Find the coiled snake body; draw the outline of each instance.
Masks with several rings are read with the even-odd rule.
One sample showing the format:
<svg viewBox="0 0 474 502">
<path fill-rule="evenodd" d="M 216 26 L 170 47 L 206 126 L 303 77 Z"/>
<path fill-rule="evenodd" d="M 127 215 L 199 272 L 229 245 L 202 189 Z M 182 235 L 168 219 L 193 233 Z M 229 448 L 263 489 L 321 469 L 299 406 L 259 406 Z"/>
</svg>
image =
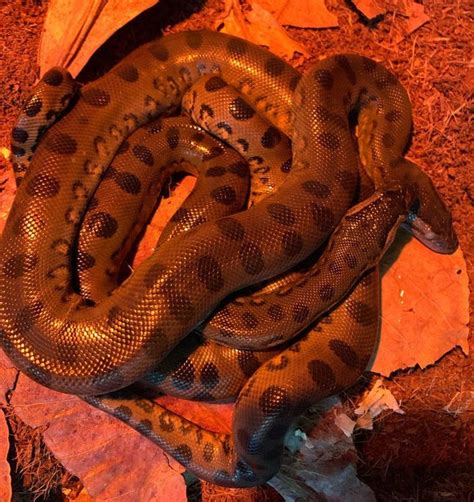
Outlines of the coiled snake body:
<svg viewBox="0 0 474 502">
<path fill-rule="evenodd" d="M 278 470 L 283 437 L 292 419 L 313 402 L 353 383 L 368 363 L 377 329 L 377 272 L 371 272 L 403 217 L 415 234 L 436 251 L 450 252 L 456 245 L 449 215 L 427 178 L 402 156 L 411 127 L 410 104 L 405 91 L 392 74 L 371 60 L 357 55 L 339 56 L 322 61 L 304 77 L 272 54 L 238 38 L 211 32 L 189 32 L 169 36 L 138 49 L 105 76 L 82 88 L 75 107 L 45 134 L 20 186 L 0 244 L 0 342 L 17 367 L 39 382 L 57 390 L 87 396 L 88 401 L 112 413 L 153 439 L 199 476 L 224 485 L 247 486 L 262 483 Z M 124 139 L 136 128 L 155 117 L 178 108 L 186 91 L 205 74 L 216 74 L 206 82 L 210 94 L 228 85 L 240 91 L 226 104 L 227 116 L 219 117 L 220 129 L 232 137 L 234 124 L 245 124 L 259 111 L 270 123 L 256 139 L 269 151 L 282 144 L 284 132 L 292 139 L 293 158 L 276 156 L 285 178 L 280 187 L 245 211 L 223 217 L 203 216 L 201 226 L 191 219 L 115 290 L 109 283 L 88 289 L 89 279 L 81 279 L 83 296 L 78 293 L 77 277 L 95 265 L 105 271 L 107 264 L 98 265 L 107 244 L 118 238 L 127 215 L 102 207 L 87 217 L 85 210 L 101 201 L 98 183 L 104 177 L 119 187 L 118 195 L 111 195 L 111 204 L 153 189 L 152 181 L 142 181 L 157 160 L 142 137 L 163 130 L 169 147 L 175 150 L 186 135 L 197 160 L 211 160 L 222 155 L 221 146 L 210 146 L 199 155 L 191 125 L 152 126 L 131 142 L 127 153 L 138 160 L 144 175 L 110 164 Z M 125 387 L 149 374 L 146 380 L 176 394 L 197 399 L 227 398 L 238 394 L 232 437 L 208 432 L 161 408 L 124 399 L 121 394 L 95 397 Z M 315 252 L 337 226 L 320 261 L 299 273 L 291 288 L 271 289 L 247 301 L 221 304 L 229 294 L 283 273 Z M 204 168 L 204 176 L 222 179 L 209 192 L 214 205 L 235 212 L 240 203 L 234 184 L 243 179 L 240 160 L 230 160 L 230 168 L 216 163 Z M 362 199 L 357 148 L 351 133 L 350 116 L 357 109 L 369 140 L 364 147 L 359 139 L 360 157 L 377 192 L 350 210 L 353 201 Z M 198 324 L 208 341 L 185 360 L 173 360 L 173 350 Z M 292 342 L 292 338 L 348 292 L 350 296 L 319 325 Z M 30 118 L 40 115 L 44 94 L 36 93 L 24 108 Z M 45 77 L 45 88 L 59 88 L 65 77 L 56 69 Z M 28 136 L 19 125 L 13 134 L 19 159 Z M 238 375 L 237 381 L 250 377 L 245 385 L 224 379 L 225 371 Z M 253 133 L 235 139 L 243 152 Z M 284 342 L 288 345 L 270 352 L 265 349 Z M 212 105 L 199 109 L 213 117 Z M 81 233 L 85 244 L 73 251 Z M 191 95 L 191 111 L 198 109 Z M 219 310 L 203 324 L 217 306 Z M 149 373 L 162 360 L 156 373 Z"/>
</svg>

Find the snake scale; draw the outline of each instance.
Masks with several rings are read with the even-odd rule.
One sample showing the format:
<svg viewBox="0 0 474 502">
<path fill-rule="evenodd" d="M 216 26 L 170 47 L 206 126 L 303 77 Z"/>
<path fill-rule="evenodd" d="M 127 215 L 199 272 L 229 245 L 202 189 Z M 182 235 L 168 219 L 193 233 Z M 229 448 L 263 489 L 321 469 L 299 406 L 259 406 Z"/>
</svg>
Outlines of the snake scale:
<svg viewBox="0 0 474 502">
<path fill-rule="evenodd" d="M 340 55 L 323 60 L 303 76 L 276 56 L 244 40 L 214 32 L 200 31 L 170 35 L 137 49 L 104 76 L 77 91 L 70 76 L 58 68 L 47 73 L 25 106 L 12 135 L 19 188 L 0 243 L 0 344 L 21 370 L 41 384 L 60 391 L 78 394 L 92 404 L 117 416 L 156 442 L 199 477 L 227 486 L 250 486 L 263 483 L 278 471 L 284 436 L 293 419 L 313 403 L 352 384 L 364 370 L 372 352 L 378 329 L 378 262 L 401 222 L 435 252 L 452 252 L 457 244 L 449 214 L 427 177 L 403 156 L 412 125 L 409 98 L 398 80 L 382 66 L 360 55 Z M 117 272 L 170 172 L 169 164 L 184 159 L 200 165 L 190 170 L 199 173 L 197 189 L 173 218 L 156 251 L 117 287 Z M 199 400 L 236 400 L 232 435 L 211 433 L 124 388 L 140 380 L 143 387 Z M 183 109 L 244 156 L 252 168 L 251 207 L 245 208 L 249 179 L 242 159 L 183 118 L 151 121 L 179 110 L 184 96 Z M 51 125 L 72 99 L 75 105 L 56 125 Z M 249 294 L 240 291 L 263 283 L 264 287 Z M 354 116 L 359 124 L 358 141 L 353 137 Z M 30 165 L 26 167 L 30 148 L 35 151 Z M 313 322 L 330 309 L 317 325 Z"/>
</svg>

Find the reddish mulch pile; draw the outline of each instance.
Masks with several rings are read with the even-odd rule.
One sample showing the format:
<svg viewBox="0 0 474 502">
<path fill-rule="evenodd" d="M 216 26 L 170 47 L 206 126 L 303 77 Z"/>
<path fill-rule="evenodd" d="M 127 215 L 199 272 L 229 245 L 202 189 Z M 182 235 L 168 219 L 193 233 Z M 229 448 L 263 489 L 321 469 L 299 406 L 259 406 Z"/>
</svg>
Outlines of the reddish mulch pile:
<svg viewBox="0 0 474 502">
<path fill-rule="evenodd" d="M 410 154 L 430 175 L 453 214 L 455 227 L 467 261 L 471 282 L 473 278 L 474 243 L 471 237 L 474 233 L 474 177 L 469 171 L 472 161 L 472 128 L 469 123 L 472 106 L 473 72 L 469 73 L 471 30 L 467 2 L 425 1 L 425 10 L 432 20 L 400 42 L 395 42 L 401 18 L 391 14 L 374 27 L 364 25 L 343 0 L 327 0 L 328 7 L 339 17 L 340 29 L 318 31 L 290 29 L 291 35 L 305 46 L 315 57 L 347 51 L 358 52 L 386 62 L 407 88 L 413 102 L 414 134 Z M 467 413 L 454 416 L 443 411 L 456 392 L 468 389 L 474 380 L 473 363 L 458 350 L 454 350 L 436 365 L 424 371 L 411 370 L 399 374 L 385 383 L 402 405 L 407 415 L 387 415 L 377 421 L 375 431 L 358 433 L 356 440 L 360 454 L 359 477 L 372 488 L 380 501 L 467 501 L 474 476 L 474 418 Z M 10 133 L 20 106 L 28 94 L 38 74 L 36 55 L 47 2 L 28 0 L 11 0 L 1 7 L 2 21 L 0 28 L 2 99 L 0 104 L 3 118 L 0 128 L 0 146 L 8 146 Z M 102 72 L 135 47 L 165 31 L 206 28 L 222 6 L 220 0 L 201 1 L 164 0 L 118 32 L 94 57 L 79 77 L 84 82 Z M 38 480 L 27 478 L 18 470 L 15 475 L 16 500 L 31 500 L 33 492 L 39 493 Z M 55 479 L 72 490 L 68 498 L 73 500 L 81 484 L 67 476 L 56 475 Z M 22 467 L 22 445 L 20 441 L 10 450 L 13 467 Z M 57 486 L 41 499 L 50 501 L 63 499 Z M 269 500 L 270 493 L 249 492 L 247 500 Z M 236 500 L 236 492 L 219 491 L 220 500 Z M 212 487 L 204 487 L 203 500 L 217 499 Z M 11 419 L 12 434 L 19 425 Z M 191 499 L 201 500 L 198 489 Z M 38 478 L 47 475 L 39 468 Z M 8 167 L 3 159 L 0 169 Z"/>
</svg>

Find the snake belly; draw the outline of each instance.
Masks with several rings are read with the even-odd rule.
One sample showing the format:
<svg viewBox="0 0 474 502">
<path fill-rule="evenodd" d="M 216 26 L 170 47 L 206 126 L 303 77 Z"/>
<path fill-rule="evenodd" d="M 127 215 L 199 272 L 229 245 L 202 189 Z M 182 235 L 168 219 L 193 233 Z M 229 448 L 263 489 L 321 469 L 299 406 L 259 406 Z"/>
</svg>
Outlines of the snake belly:
<svg viewBox="0 0 474 502">
<path fill-rule="evenodd" d="M 381 126 L 372 133 L 371 152 L 379 173 L 389 174 L 400 160 L 411 127 L 410 106 L 406 93 L 393 75 L 372 61 L 359 56 L 340 56 L 321 62 L 304 77 L 272 54 L 240 39 L 212 32 L 191 32 L 173 35 L 138 49 L 104 77 L 84 87 L 73 110 L 46 133 L 21 184 L 0 245 L 0 338 L 3 348 L 20 369 L 39 382 L 57 390 L 84 395 L 100 394 L 124 387 L 144 376 L 230 293 L 279 274 L 308 256 L 324 242 L 354 200 L 358 168 L 357 155 L 348 120 L 349 113 L 364 100 L 376 99 Z M 275 127 L 291 136 L 294 150 L 291 171 L 281 189 L 245 212 L 206 223 L 165 243 L 123 284 L 94 306 L 75 292 L 69 258 L 61 250 L 73 245 L 87 206 L 122 140 L 143 123 L 177 108 L 186 90 L 205 73 L 217 73 L 246 97 L 233 100 L 228 111 L 233 120 L 243 122 L 254 116 L 253 104 Z M 154 415 L 162 433 L 158 441 L 182 462 L 204 478 L 226 485 L 246 486 L 263 482 L 278 469 L 277 455 L 287 422 L 308 405 L 308 391 L 321 397 L 348 384 L 362 369 L 370 351 L 335 343 L 331 334 L 321 360 L 312 357 L 316 337 L 308 336 L 262 366 L 239 395 L 233 438 L 207 433 L 156 407 Z M 315 288 L 311 300 L 335 303 L 338 277 L 350 277 L 352 285 L 361 271 L 354 271 L 353 260 L 343 259 L 327 271 L 326 281 Z M 279 368 L 285 368 L 299 379 L 300 358 L 292 359 L 307 342 L 310 385 L 290 392 L 269 377 Z M 104 210 L 89 229 L 101 240 L 112 237 L 121 223 Z M 88 400 L 120 417 L 130 418 L 127 407 L 91 396 Z M 373 313 L 368 314 L 359 303 L 350 317 L 360 324 L 375 325 Z M 153 438 L 157 435 L 150 416 L 135 423 L 136 428 Z M 149 159 L 146 148 L 137 148 L 133 155 L 145 165 Z M 258 438 L 269 438 L 271 447 L 258 450 Z M 391 195 L 374 200 L 375 206 L 386 207 Z M 258 410 L 253 426 L 247 421 Z M 403 196 L 393 199 L 403 206 Z M 60 234 L 63 246 L 55 245 Z M 368 285 L 362 280 L 356 289 Z"/>
</svg>

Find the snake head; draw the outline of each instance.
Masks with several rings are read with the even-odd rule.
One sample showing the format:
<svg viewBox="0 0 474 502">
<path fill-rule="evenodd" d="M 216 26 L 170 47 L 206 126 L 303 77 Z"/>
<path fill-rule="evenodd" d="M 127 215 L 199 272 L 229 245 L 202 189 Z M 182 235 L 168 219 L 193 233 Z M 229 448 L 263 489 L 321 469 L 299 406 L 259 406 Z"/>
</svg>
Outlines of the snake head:
<svg viewBox="0 0 474 502">
<path fill-rule="evenodd" d="M 452 223 L 452 218 L 450 213 L 435 189 L 431 181 L 422 171 L 417 168 L 416 179 L 412 179 L 410 184 L 411 202 L 409 205 L 408 214 L 401 226 L 406 229 L 428 248 L 438 253 L 449 254 L 454 252 L 457 248 L 458 242 Z"/>
</svg>

